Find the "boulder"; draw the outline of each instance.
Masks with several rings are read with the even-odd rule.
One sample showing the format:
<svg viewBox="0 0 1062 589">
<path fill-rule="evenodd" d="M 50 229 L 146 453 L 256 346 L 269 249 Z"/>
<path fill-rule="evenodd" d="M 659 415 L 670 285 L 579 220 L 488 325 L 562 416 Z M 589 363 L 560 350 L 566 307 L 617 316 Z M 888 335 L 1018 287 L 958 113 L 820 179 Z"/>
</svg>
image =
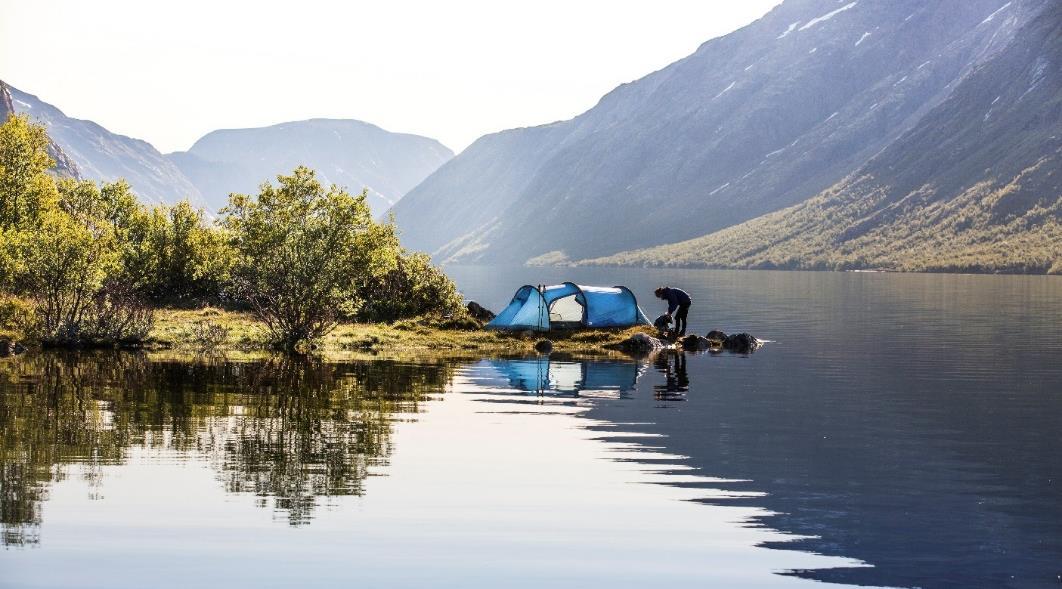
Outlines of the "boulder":
<svg viewBox="0 0 1062 589">
<path fill-rule="evenodd" d="M 719 342 L 721 344 L 726 341 L 728 335 L 724 332 L 719 330 L 711 330 L 706 336 L 706 338 L 715 342 Z"/>
<path fill-rule="evenodd" d="M 754 351 L 762 344 L 759 340 L 747 333 L 740 333 L 727 336 L 723 343 L 724 348 L 730 351 L 740 353 L 749 353 Z"/>
<path fill-rule="evenodd" d="M 712 346 L 712 342 L 707 338 L 691 334 L 684 337 L 680 340 L 683 350 L 690 351 L 702 351 L 710 349 Z"/>
<path fill-rule="evenodd" d="M 476 319 L 484 322 L 488 322 L 492 320 L 496 317 L 496 314 L 474 301 L 470 301 L 467 305 L 466 308 L 469 314 Z"/>
<path fill-rule="evenodd" d="M 547 339 L 544 339 L 537 341 L 534 347 L 539 353 L 548 354 L 552 351 L 553 347 L 553 342 Z"/>
<path fill-rule="evenodd" d="M 608 347 L 612 349 L 617 349 L 628 353 L 637 354 L 646 354 L 657 351 L 662 350 L 665 346 L 661 340 L 644 333 L 638 333 L 623 341 L 609 346 Z"/>
</svg>

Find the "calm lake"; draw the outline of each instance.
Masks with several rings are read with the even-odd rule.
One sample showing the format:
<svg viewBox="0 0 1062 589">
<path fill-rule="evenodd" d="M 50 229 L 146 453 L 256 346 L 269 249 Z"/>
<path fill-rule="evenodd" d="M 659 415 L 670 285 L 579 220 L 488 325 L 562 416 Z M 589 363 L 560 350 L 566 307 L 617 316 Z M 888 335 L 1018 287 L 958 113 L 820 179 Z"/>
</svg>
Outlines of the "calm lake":
<svg viewBox="0 0 1062 589">
<path fill-rule="evenodd" d="M 0 361 L 0 587 L 657 587 L 781 587 L 822 583 L 915 587 L 1062 587 L 1062 278 L 1030 277 L 664 270 L 448 267 L 467 297 L 499 311 L 519 285 L 560 282 L 631 286 L 650 318 L 663 310 L 651 290 L 662 283 L 682 287 L 694 296 L 690 330 L 746 331 L 771 342 L 752 355 L 668 354 L 646 361 L 621 356 L 497 358 L 467 356 L 347 357 L 318 361 L 187 358 L 164 354 L 36 353 Z"/>
</svg>

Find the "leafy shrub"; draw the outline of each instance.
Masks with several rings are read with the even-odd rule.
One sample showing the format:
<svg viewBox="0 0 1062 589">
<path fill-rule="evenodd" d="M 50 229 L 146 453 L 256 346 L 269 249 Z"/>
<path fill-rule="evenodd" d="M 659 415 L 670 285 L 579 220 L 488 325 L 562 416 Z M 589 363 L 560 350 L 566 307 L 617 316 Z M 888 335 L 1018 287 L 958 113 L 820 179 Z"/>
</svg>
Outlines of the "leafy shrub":
<svg viewBox="0 0 1062 589">
<path fill-rule="evenodd" d="M 39 230 L 32 233 L 23 248 L 26 270 L 24 281 L 29 295 L 34 299 L 39 325 L 39 334 L 43 340 L 58 343 L 80 343 L 89 320 L 89 309 L 108 274 L 117 267 L 118 260 L 114 248 L 113 236 L 108 226 L 89 218 L 77 219 L 57 208 L 46 213 Z"/>
<path fill-rule="evenodd" d="M 140 343 L 146 340 L 154 322 L 153 310 L 145 303 L 135 290 L 126 284 L 116 281 L 108 281 L 93 297 L 85 315 L 85 324 L 82 329 L 82 343 L 98 344 L 121 343 L 119 344 Z"/>
<path fill-rule="evenodd" d="M 364 193 L 354 196 L 335 186 L 325 190 L 310 169 L 298 166 L 291 176 L 278 176 L 278 186 L 263 184 L 257 197 L 234 194 L 223 212 L 222 225 L 229 231 L 235 256 L 232 274 L 235 293 L 252 307 L 255 314 L 266 326 L 276 346 L 285 349 L 294 350 L 329 333 L 343 317 L 352 315 L 357 310 L 359 287 L 374 276 L 385 273 L 393 267 L 399 248 L 394 225 L 373 222 Z"/>
<path fill-rule="evenodd" d="M 403 253 L 397 260 L 394 268 L 383 274 L 372 278 L 358 291 L 362 302 L 356 317 L 364 321 L 384 321 L 388 322 L 425 315 L 452 316 L 462 312 L 462 298 L 452 280 L 437 267 L 432 264 L 429 255 L 422 253 Z"/>
<path fill-rule="evenodd" d="M 17 336 L 21 337 L 31 331 L 36 322 L 33 305 L 26 301 L 16 297 L 0 295 L 0 336 L 9 337 Z"/>
<path fill-rule="evenodd" d="M 97 219 L 111 227 L 120 258 L 120 267 L 115 271 L 146 298 L 155 302 L 180 303 L 218 298 L 231 263 L 231 255 L 220 231 L 207 225 L 203 211 L 192 207 L 186 200 L 171 207 L 162 205 L 149 209 L 138 203 L 128 184 L 122 180 L 97 186 L 95 182 L 67 180 L 59 181 L 60 207 L 74 216 Z"/>
<path fill-rule="evenodd" d="M 49 140 L 44 126 L 32 123 L 27 115 L 9 116 L 0 126 L 0 229 L 22 229 L 34 227 L 42 212 L 53 206 L 56 198 L 55 181 L 45 172 L 55 164 L 47 152 Z"/>
<path fill-rule="evenodd" d="M 22 247 L 25 272 L 22 283 L 34 303 L 37 322 L 36 331 L 43 343 L 54 345 L 91 345 L 109 343 L 128 343 L 142 341 L 150 330 L 153 316 L 133 288 L 123 281 L 113 279 L 120 267 L 113 226 L 83 210 L 66 211 L 53 208 L 44 214 L 39 230 L 30 233 Z"/>
</svg>

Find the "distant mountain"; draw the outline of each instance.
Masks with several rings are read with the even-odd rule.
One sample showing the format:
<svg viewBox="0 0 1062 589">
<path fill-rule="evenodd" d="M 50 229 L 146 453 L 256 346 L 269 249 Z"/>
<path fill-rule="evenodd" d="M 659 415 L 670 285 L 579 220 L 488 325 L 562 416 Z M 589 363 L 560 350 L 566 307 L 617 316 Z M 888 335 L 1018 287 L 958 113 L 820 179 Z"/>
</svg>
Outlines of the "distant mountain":
<svg viewBox="0 0 1062 589">
<path fill-rule="evenodd" d="M 213 131 L 197 141 L 188 151 L 168 154 L 167 158 L 187 176 L 205 198 L 210 208 L 217 210 L 226 203 L 228 194 L 233 192 L 254 193 L 262 182 L 274 180 L 277 174 L 289 173 L 298 165 L 307 165 L 315 169 L 323 182 L 345 186 L 354 193 L 369 188 L 369 204 L 377 214 L 384 212 L 405 194 L 453 156 L 453 152 L 434 139 L 414 135 L 388 132 L 374 125 L 356 120 L 312 119 L 260 128 Z"/>
<path fill-rule="evenodd" d="M 127 180 L 136 194 L 147 202 L 172 204 L 185 197 L 198 207 L 203 205 L 199 192 L 172 163 L 147 142 L 113 133 L 94 122 L 67 117 L 62 111 L 32 95 L 8 86 L 15 111 L 45 125 L 51 138 L 61 149 L 84 178 L 99 181 L 112 181 L 122 177 Z"/>
<path fill-rule="evenodd" d="M 186 197 L 196 206 L 215 212 L 226 204 L 229 192 L 255 193 L 259 185 L 304 164 L 317 170 L 323 182 L 339 184 L 356 193 L 368 187 L 370 207 L 380 214 L 454 155 L 451 151 L 436 140 L 409 134 L 392 133 L 362 121 L 318 119 L 280 124 L 264 128 L 213 131 L 196 142 L 189 151 L 163 155 L 147 142 L 113 133 L 94 122 L 67 117 L 62 111 L 32 95 L 0 83 L 0 113 L 6 118 L 6 109 L 25 114 L 45 125 L 54 143 L 50 149 L 59 173 L 105 182 L 124 177 L 143 201 L 172 204 Z"/>
<path fill-rule="evenodd" d="M 921 119 L 916 126 L 848 178 L 814 198 L 797 205 L 694 240 L 603 258 L 593 263 L 630 264 L 668 264 L 766 268 L 870 268 L 944 271 L 1062 273 L 1062 3 L 1048 2 L 1045 9 L 1015 33 L 1009 45 L 963 79 L 945 101 Z"/>
<path fill-rule="evenodd" d="M 80 173 L 76 167 L 63 150 L 54 141 L 50 141 L 47 148 L 48 154 L 55 162 L 53 170 L 59 177 L 69 177 L 77 179 L 81 178 Z M 14 105 L 13 99 L 7 85 L 2 81 L 0 81 L 0 122 L 6 121 L 10 115 L 17 114 Z"/>
<path fill-rule="evenodd" d="M 435 253 L 439 261 L 559 262 L 606 256 L 617 252 L 697 238 L 800 203 L 840 183 L 891 146 L 894 165 L 904 164 L 903 170 L 880 168 L 877 182 L 901 191 L 919 176 L 898 174 L 913 164 L 927 172 L 930 162 L 978 145 L 954 143 L 924 126 L 946 106 L 967 100 L 957 93 L 990 68 L 1001 84 L 1012 77 L 999 60 L 1028 58 L 1015 72 L 1038 68 L 1035 56 L 1018 52 L 1019 32 L 1039 18 L 1054 19 L 1054 0 L 786 0 L 764 17 L 739 31 L 705 43 L 693 55 L 607 94 L 594 108 L 571 120 L 484 136 L 425 180 L 393 208 L 407 246 Z M 974 131 L 1001 114 L 999 102 L 995 114 L 957 109 L 950 123 L 932 126 L 989 149 L 986 134 Z M 955 182 L 937 188 L 944 199 L 988 177 L 958 158 L 952 171 L 940 173 Z M 1025 141 L 1025 130 L 1008 129 L 991 149 L 1003 154 Z M 608 258 L 607 262 L 649 264 L 676 261 L 642 254 Z M 1015 120 L 1033 116 L 1028 99 L 1014 103 Z M 1045 57 L 1044 76 L 1058 75 L 1058 52 Z M 1037 158 L 1052 153 L 1045 144 L 1025 149 L 1015 162 L 1040 149 Z M 712 254 L 682 259 L 688 263 L 709 264 Z M 926 134 L 919 142 L 908 138 L 922 127 Z"/>
</svg>

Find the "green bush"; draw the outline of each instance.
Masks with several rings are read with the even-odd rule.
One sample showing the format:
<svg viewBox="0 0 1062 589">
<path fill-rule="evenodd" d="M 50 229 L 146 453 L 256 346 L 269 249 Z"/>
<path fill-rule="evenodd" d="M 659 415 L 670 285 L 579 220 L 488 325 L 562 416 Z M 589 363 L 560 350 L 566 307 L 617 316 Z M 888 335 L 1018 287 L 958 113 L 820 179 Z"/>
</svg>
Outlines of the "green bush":
<svg viewBox="0 0 1062 589">
<path fill-rule="evenodd" d="M 28 293 L 34 301 L 39 322 L 39 334 L 43 340 L 56 343 L 71 344 L 81 343 L 85 328 L 89 322 L 89 310 L 95 296 L 103 286 L 105 278 L 119 266 L 112 231 L 107 225 L 90 218 L 78 219 L 62 210 L 54 209 L 46 213 L 39 229 L 31 234 L 24 245 L 23 257 L 26 270 L 23 282 Z"/>
<path fill-rule="evenodd" d="M 36 323 L 36 319 L 32 303 L 13 296 L 0 295 L 0 338 L 22 339 L 31 331 Z"/>
<path fill-rule="evenodd" d="M 117 281 L 108 281 L 101 289 L 94 294 L 85 314 L 85 322 L 81 329 L 81 340 L 73 343 L 97 345 L 122 344 L 140 344 L 146 340 L 154 322 L 153 309 L 145 303 L 138 293 L 127 284 Z"/>
<path fill-rule="evenodd" d="M 372 278 L 358 291 L 362 302 L 357 314 L 358 320 L 392 322 L 397 320 L 427 315 L 452 316 L 463 310 L 462 298 L 452 280 L 437 267 L 432 264 L 429 255 L 421 253 L 404 253 L 398 257 L 394 269 Z"/>
<path fill-rule="evenodd" d="M 44 126 L 32 123 L 26 115 L 9 116 L 0 126 L 0 229 L 24 229 L 34 227 L 43 211 L 53 207 L 56 199 L 55 181 L 45 172 L 55 163 L 47 153 L 49 140 Z"/>
<path fill-rule="evenodd" d="M 266 326 L 276 346 L 293 351 L 329 333 L 342 318 L 351 316 L 358 308 L 360 288 L 374 277 L 386 273 L 394 267 L 399 248 L 394 225 L 374 223 L 367 204 L 365 191 L 355 197 L 335 186 L 326 190 L 317 180 L 313 171 L 299 166 L 290 176 L 278 176 L 278 185 L 263 184 L 257 197 L 234 194 L 223 212 L 222 226 L 229 232 L 235 257 L 232 273 L 233 288 L 239 297 L 250 305 L 256 315 Z"/>
<path fill-rule="evenodd" d="M 64 183 L 60 205 L 42 211 L 36 228 L 23 231 L 16 250 L 19 274 L 14 281 L 33 302 L 36 321 L 34 330 L 43 343 L 51 345 L 88 345 L 137 342 L 145 339 L 152 323 L 152 313 L 141 301 L 134 288 L 121 279 L 121 231 L 117 229 L 113 212 L 104 206 L 93 183 Z"/>
<path fill-rule="evenodd" d="M 221 231 L 207 225 L 203 211 L 192 207 L 186 200 L 172 206 L 161 205 L 150 209 L 138 203 L 128 184 L 121 180 L 96 186 L 95 182 L 64 180 L 59 182 L 60 206 L 68 212 L 81 217 L 99 219 L 112 227 L 116 245 L 121 254 L 117 275 L 143 296 L 156 303 L 182 303 L 217 299 L 221 293 L 232 257 Z"/>
</svg>

